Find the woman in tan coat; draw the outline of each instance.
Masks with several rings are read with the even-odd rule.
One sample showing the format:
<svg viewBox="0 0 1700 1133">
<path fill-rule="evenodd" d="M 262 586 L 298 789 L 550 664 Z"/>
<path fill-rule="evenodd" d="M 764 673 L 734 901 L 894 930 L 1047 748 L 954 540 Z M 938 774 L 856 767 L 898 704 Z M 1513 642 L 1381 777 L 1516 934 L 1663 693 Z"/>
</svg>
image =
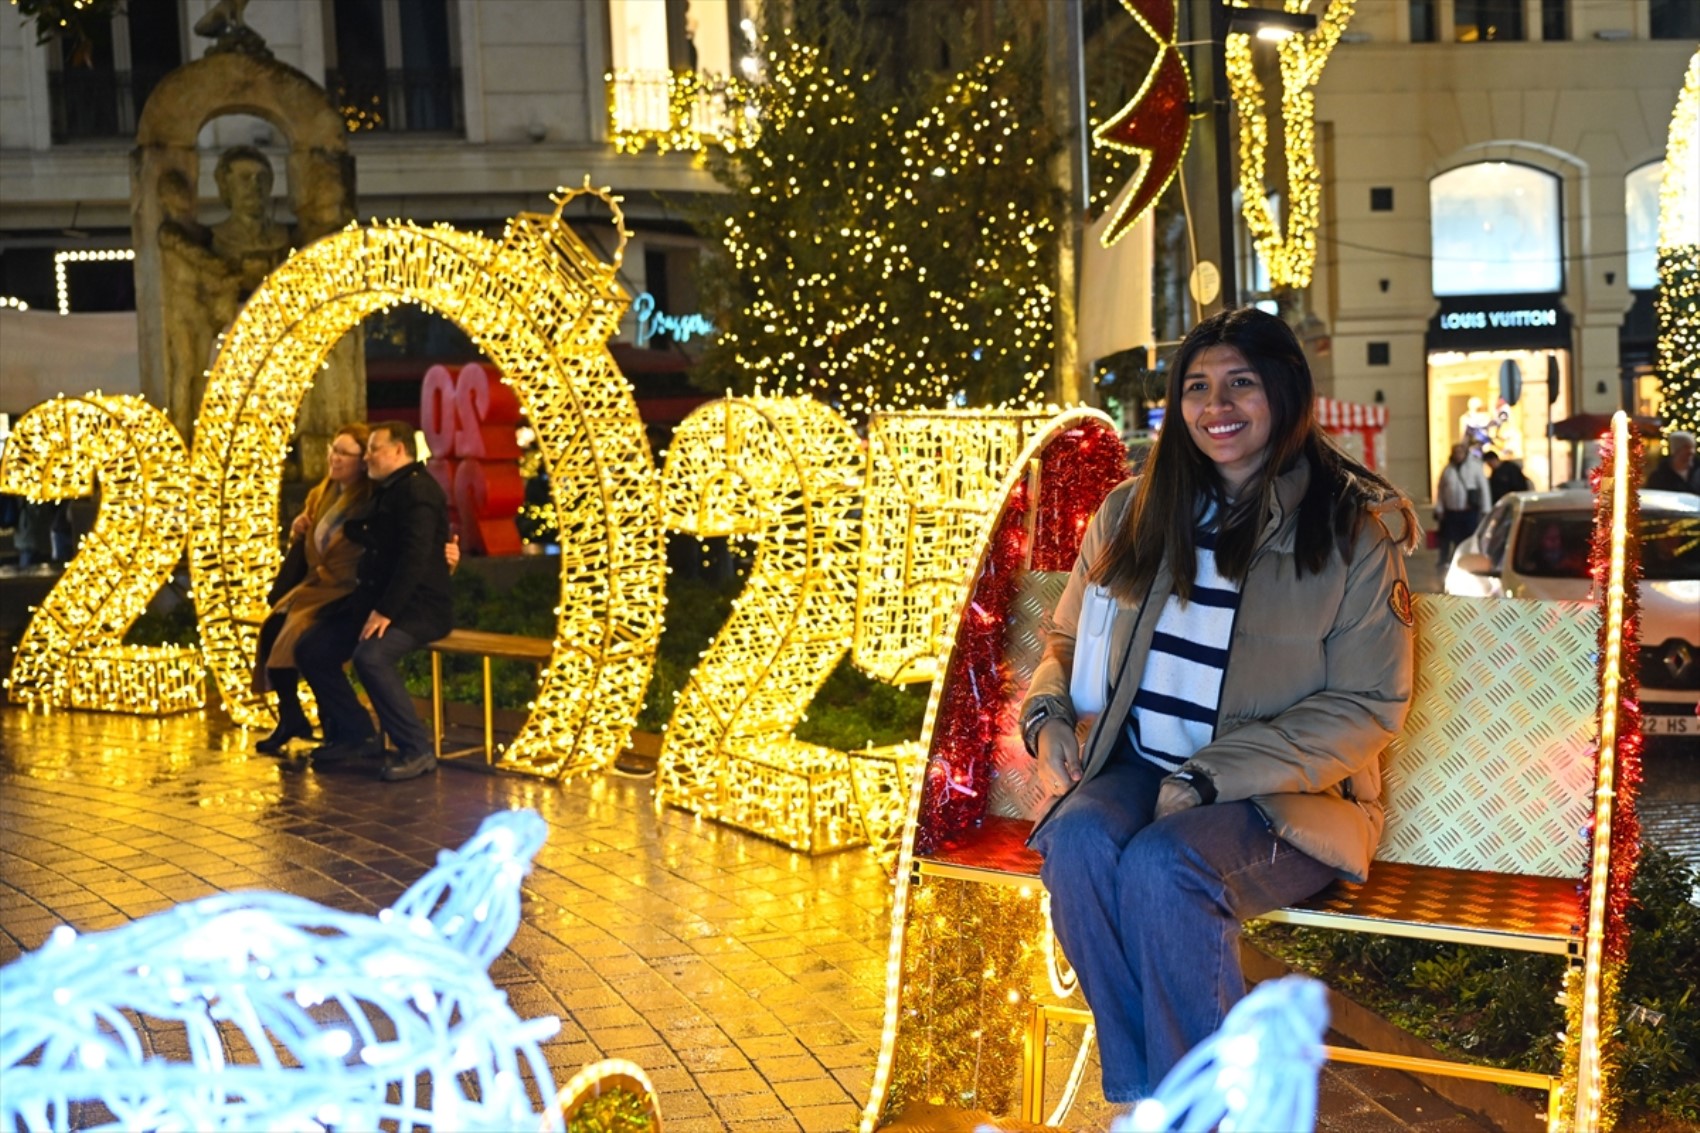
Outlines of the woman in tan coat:
<svg viewBox="0 0 1700 1133">
<path fill-rule="evenodd" d="M 279 724 L 272 734 L 256 743 L 256 751 L 278 755 L 291 740 L 311 737 L 312 728 L 299 702 L 294 650 L 296 642 L 325 606 L 350 594 L 356 585 L 356 569 L 364 548 L 347 538 L 342 527 L 348 519 L 361 513 L 373 491 L 364 460 L 368 428 L 363 422 L 343 426 L 330 443 L 327 476 L 309 493 L 305 508 L 293 523 L 291 555 L 305 552 L 306 576 L 276 599 L 272 612 L 261 629 L 259 655 L 264 662 L 256 668 L 256 689 L 277 691 Z"/>
<path fill-rule="evenodd" d="M 1401 559 L 1416 535 L 1411 506 L 1385 479 L 1335 448 L 1316 422 L 1312 377 L 1299 344 L 1282 319 L 1244 308 L 1202 322 L 1181 345 L 1170 365 L 1166 424 L 1140 479 L 1116 489 L 1095 516 L 1058 607 L 1022 714 L 1023 732 L 1042 784 L 1058 800 L 1034 830 L 1054 928 L 1094 1014 L 1106 1099 L 1130 1103 L 1148 1095 L 1185 1052 L 1212 1033 L 1244 989 L 1237 948 L 1241 922 L 1315 893 L 1336 877 L 1364 878 L 1383 824 L 1378 756 L 1403 722 L 1411 690 L 1411 600 Z"/>
</svg>

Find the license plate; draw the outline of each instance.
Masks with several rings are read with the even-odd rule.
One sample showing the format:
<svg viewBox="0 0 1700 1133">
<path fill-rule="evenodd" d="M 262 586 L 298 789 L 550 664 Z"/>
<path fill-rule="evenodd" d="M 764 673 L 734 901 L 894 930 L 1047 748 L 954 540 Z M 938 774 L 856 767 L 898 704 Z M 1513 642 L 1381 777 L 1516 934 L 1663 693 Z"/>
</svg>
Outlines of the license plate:
<svg viewBox="0 0 1700 1133">
<path fill-rule="evenodd" d="M 1669 715 L 1644 714 L 1642 718 L 1642 731 L 1644 735 L 1653 736 L 1661 735 L 1668 736 L 1700 735 L 1700 719 L 1691 714 Z"/>
</svg>

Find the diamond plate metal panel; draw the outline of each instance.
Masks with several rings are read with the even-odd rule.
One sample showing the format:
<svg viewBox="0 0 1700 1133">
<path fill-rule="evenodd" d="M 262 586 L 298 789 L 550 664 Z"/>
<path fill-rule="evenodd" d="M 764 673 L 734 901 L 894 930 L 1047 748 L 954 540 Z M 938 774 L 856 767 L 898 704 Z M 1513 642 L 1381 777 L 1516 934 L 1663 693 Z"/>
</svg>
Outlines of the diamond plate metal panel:
<svg viewBox="0 0 1700 1133">
<path fill-rule="evenodd" d="M 1594 660 L 1597 613 L 1589 604 L 1421 595 L 1415 599 L 1416 628 L 1415 687 L 1408 721 L 1385 755 L 1387 826 L 1377 860 L 1550 877 L 1580 878 L 1586 870 L 1584 827 L 1590 818 L 1598 696 Z"/>
<path fill-rule="evenodd" d="M 1059 600 L 1069 576 L 1068 572 L 1025 571 L 1013 605 L 1005 639 L 1005 655 L 1009 668 L 1013 706 L 1019 706 L 1043 653 L 1043 626 Z M 1031 819 L 1041 812 L 1048 798 L 1037 781 L 1036 765 L 1026 751 L 1013 712 L 1010 731 L 999 738 L 994 759 L 994 777 L 987 811 L 994 816 Z"/>
</svg>

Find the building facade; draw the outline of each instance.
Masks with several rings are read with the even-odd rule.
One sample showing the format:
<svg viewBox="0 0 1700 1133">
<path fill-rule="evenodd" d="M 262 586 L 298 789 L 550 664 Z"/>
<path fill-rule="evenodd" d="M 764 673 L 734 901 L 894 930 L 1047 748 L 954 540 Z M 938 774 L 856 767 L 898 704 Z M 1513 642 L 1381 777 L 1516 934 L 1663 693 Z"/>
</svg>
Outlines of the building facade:
<svg viewBox="0 0 1700 1133">
<path fill-rule="evenodd" d="M 1310 306 L 1326 324 L 1335 396 L 1388 409 L 1388 472 L 1418 499 L 1430 495 L 1450 445 L 1470 426 L 1519 459 L 1539 488 L 1568 480 L 1579 472 L 1570 443 L 1549 441 L 1548 424 L 1578 414 L 1660 410 L 1653 371 L 1658 189 L 1672 113 L 1700 33 L 1700 4 L 1690 0 L 1357 0 L 1356 13 L 1317 87 L 1318 148 L 1324 184 L 1318 266 Z"/>
</svg>

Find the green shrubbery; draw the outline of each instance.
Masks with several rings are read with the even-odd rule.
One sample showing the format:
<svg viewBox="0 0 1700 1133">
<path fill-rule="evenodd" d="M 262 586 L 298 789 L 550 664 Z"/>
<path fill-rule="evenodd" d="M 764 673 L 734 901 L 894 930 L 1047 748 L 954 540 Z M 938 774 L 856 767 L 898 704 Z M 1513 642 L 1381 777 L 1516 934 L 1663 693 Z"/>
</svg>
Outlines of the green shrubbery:
<svg viewBox="0 0 1700 1133">
<path fill-rule="evenodd" d="M 1558 957 L 1448 945 L 1347 932 L 1258 924 L 1246 930 L 1260 947 L 1311 973 L 1405 1029 L 1458 1056 L 1509 1067 L 1552 1073 L 1558 1071 L 1559 1049 L 1555 1037 L 1565 1026 L 1563 1007 L 1554 1001 L 1565 961 Z M 1672 854 L 1652 844 L 1644 848 L 1634 887 L 1630 952 L 1623 983 L 1624 1009 L 1620 1089 L 1627 1106 L 1680 1122 L 1700 1121 L 1700 969 L 1700 909 L 1691 902 L 1700 874 Z"/>
</svg>

